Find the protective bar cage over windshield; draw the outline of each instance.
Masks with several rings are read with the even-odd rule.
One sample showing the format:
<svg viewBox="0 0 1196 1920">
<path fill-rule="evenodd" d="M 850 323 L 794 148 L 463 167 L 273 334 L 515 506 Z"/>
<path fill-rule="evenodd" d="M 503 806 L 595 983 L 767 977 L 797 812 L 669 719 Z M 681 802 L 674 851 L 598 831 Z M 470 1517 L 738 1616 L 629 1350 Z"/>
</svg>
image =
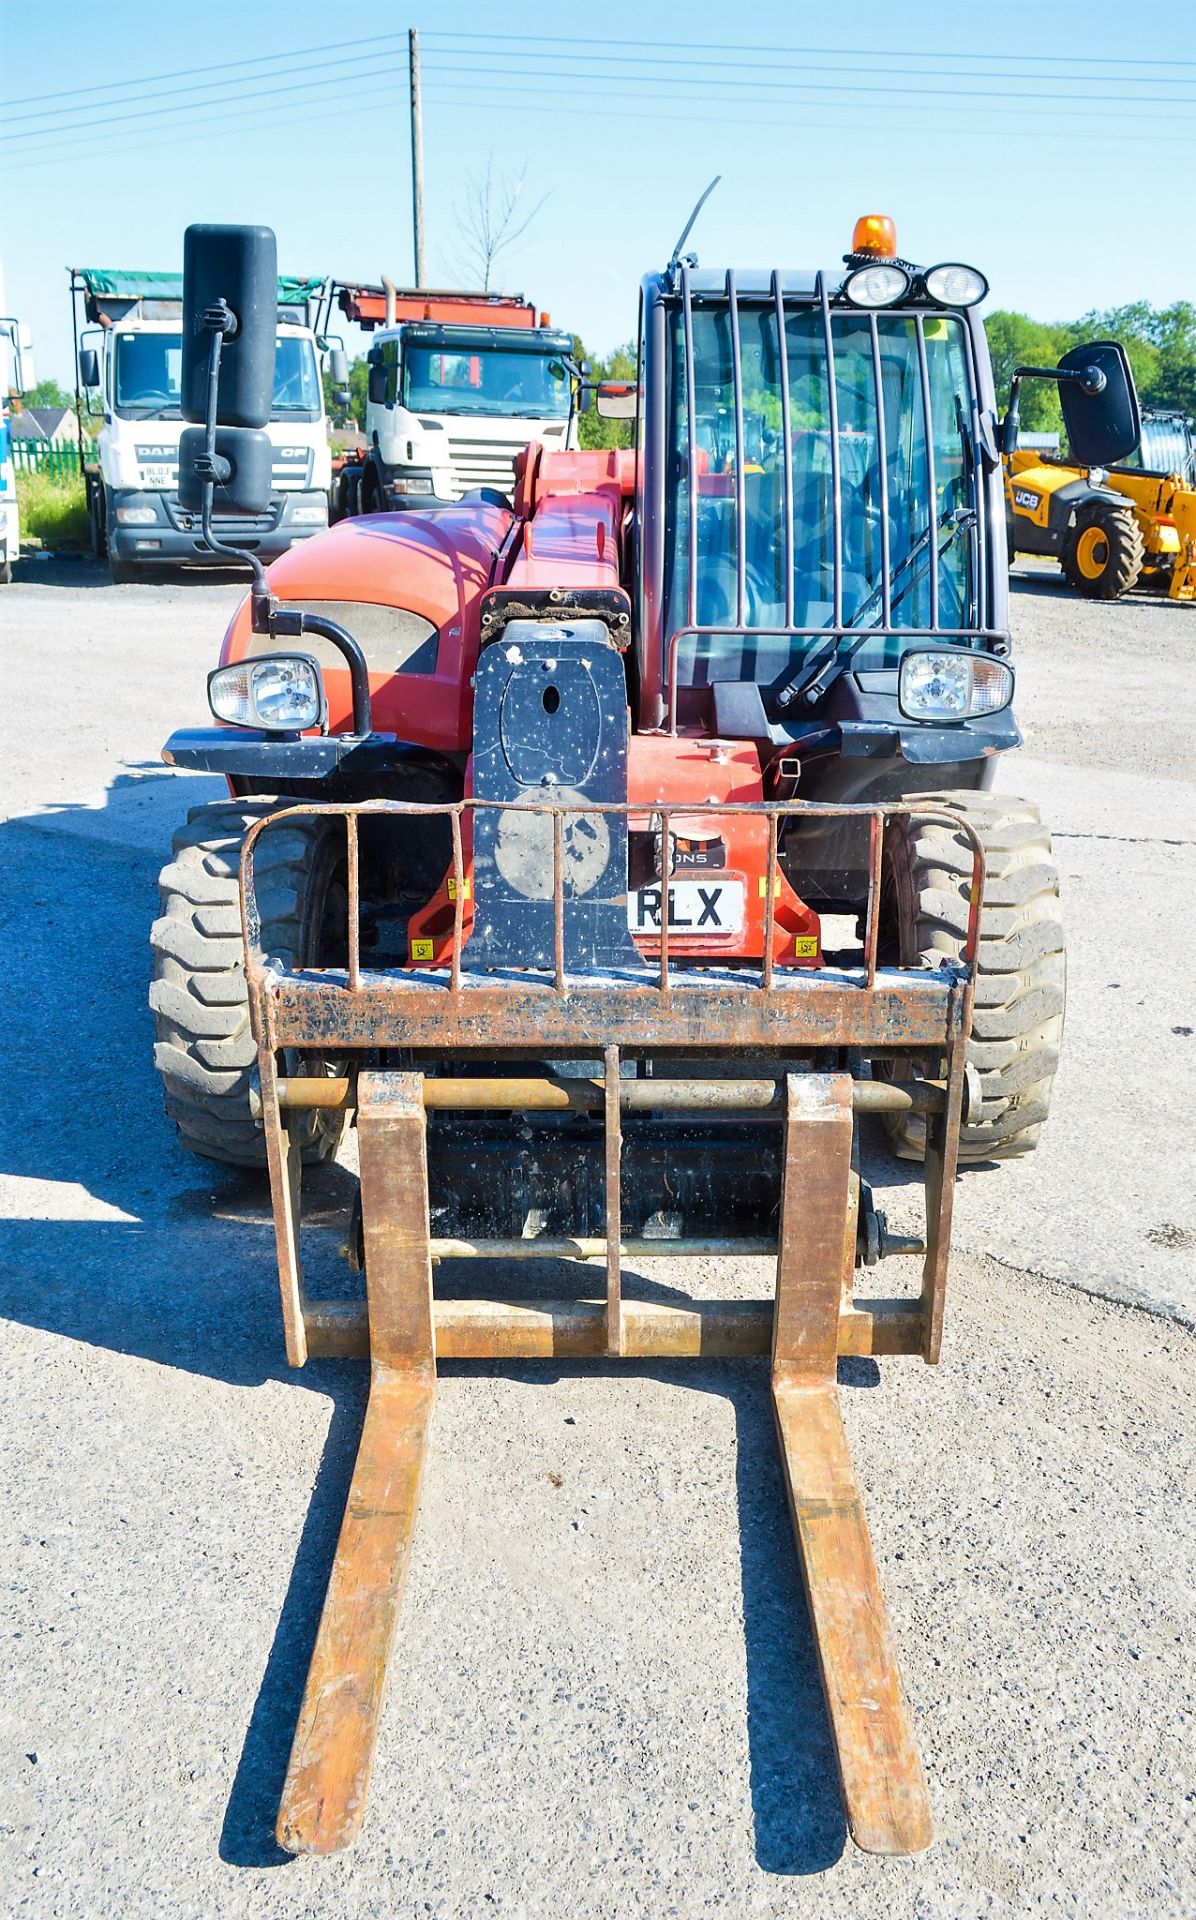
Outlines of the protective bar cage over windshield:
<svg viewBox="0 0 1196 1920">
<path fill-rule="evenodd" d="M 982 395 L 967 319 L 938 307 L 861 308 L 834 304 L 824 276 L 697 274 L 683 266 L 671 285 L 656 282 L 667 342 L 663 390 L 648 399 L 648 434 L 657 436 L 657 508 L 674 537 L 662 541 L 656 585 L 670 726 L 718 681 L 755 681 L 775 715 L 849 659 L 858 668 L 896 668 L 907 647 L 920 643 L 1006 648 L 1007 633 L 993 622 L 995 595 L 983 489 L 990 482 L 980 455 Z"/>
</svg>

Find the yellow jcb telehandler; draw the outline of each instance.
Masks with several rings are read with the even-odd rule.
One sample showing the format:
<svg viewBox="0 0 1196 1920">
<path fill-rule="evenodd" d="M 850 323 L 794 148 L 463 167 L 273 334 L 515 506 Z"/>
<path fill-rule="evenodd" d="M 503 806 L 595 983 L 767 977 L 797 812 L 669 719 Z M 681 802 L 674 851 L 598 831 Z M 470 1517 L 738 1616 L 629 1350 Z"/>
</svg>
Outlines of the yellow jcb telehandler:
<svg viewBox="0 0 1196 1920">
<path fill-rule="evenodd" d="M 1116 599 L 1138 584 L 1156 586 L 1178 600 L 1196 600 L 1196 431 L 1182 412 L 1143 411 L 1140 446 L 1120 464 L 1106 469 L 1081 466 L 1064 457 L 1017 445 L 1004 456 L 1009 561 L 1018 553 L 1057 557 L 1069 584 L 1079 593 L 1099 599 Z"/>
</svg>

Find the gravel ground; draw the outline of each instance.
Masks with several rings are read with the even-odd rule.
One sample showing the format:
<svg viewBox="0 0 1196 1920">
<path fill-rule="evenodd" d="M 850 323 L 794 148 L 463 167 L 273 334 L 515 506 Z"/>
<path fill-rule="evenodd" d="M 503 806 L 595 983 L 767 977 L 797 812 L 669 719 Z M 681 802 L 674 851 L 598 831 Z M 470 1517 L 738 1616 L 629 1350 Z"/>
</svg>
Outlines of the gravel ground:
<svg viewBox="0 0 1196 1920">
<path fill-rule="evenodd" d="M 184 1159 L 162 1119 L 149 1058 L 145 936 L 170 826 L 215 783 L 177 781 L 156 762 L 167 730 L 203 718 L 203 677 L 238 591 L 229 583 L 112 589 L 84 562 L 29 564 L 0 607 L 17 742 L 0 769 L 0 944 L 11 989 L 0 1005 L 0 1305 L 6 1499 L 0 1507 L 0 1910 L 31 1915 L 631 1916 L 702 1915 L 1132 1916 L 1196 1914 L 1193 1749 L 1196 1212 L 1192 1115 L 1196 612 L 1138 597 L 1105 609 L 1070 600 L 1046 570 L 1019 570 L 1014 612 L 1026 750 L 1000 771 L 1003 784 L 1043 803 L 1062 859 L 1072 956 L 1070 1016 L 1055 1116 L 1033 1161 L 970 1174 L 962 1184 L 944 1364 L 845 1362 L 843 1398 L 940 1828 L 938 1846 L 916 1862 L 866 1859 L 846 1841 L 783 1498 L 762 1364 L 583 1370 L 446 1366 L 366 1830 L 350 1854 L 322 1862 L 281 1857 L 269 1833 L 364 1403 L 363 1368 L 324 1362 L 292 1375 L 282 1362 L 266 1208 L 255 1184 Z M 761 1266 L 697 1275 L 656 1262 L 642 1284 L 760 1291 Z M 873 1168 L 898 1219 L 906 1176 L 872 1143 Z M 322 1194 L 331 1209 L 346 1181 L 333 1169 Z"/>
</svg>

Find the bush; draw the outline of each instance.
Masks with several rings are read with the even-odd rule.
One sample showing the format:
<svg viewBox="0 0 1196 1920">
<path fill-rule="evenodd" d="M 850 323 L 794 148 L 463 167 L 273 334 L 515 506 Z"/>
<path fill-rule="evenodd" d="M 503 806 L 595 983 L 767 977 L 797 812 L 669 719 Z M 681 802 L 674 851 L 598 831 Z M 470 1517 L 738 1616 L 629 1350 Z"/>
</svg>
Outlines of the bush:
<svg viewBox="0 0 1196 1920">
<path fill-rule="evenodd" d="M 36 543 L 47 549 L 87 549 L 91 544 L 85 485 L 81 475 L 62 477 L 18 470 L 16 476 L 22 546 Z"/>
</svg>

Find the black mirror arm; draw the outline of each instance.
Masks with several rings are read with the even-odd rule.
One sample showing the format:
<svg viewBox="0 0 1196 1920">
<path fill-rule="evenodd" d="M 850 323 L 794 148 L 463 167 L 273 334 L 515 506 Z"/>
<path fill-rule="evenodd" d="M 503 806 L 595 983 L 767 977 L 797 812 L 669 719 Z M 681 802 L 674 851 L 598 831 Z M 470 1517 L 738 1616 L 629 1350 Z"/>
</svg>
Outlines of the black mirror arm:
<svg viewBox="0 0 1196 1920">
<path fill-rule="evenodd" d="M 1107 387 L 1107 376 L 1098 366 L 1071 369 L 1028 366 L 1016 366 L 1011 382 L 1009 404 L 1001 429 L 1001 445 L 1004 452 L 1012 452 L 1016 446 L 1020 404 L 1020 386 L 1024 379 L 1039 379 L 1050 380 L 1058 385 L 1077 384 L 1089 395 L 1098 395 Z"/>
<path fill-rule="evenodd" d="M 227 556 L 239 563 L 248 563 L 253 573 L 251 590 L 252 630 L 256 633 L 269 632 L 273 603 L 262 565 L 254 553 L 225 544 L 215 534 L 212 523 L 215 486 L 229 480 L 232 471 L 229 461 L 215 452 L 219 375 L 223 341 L 237 332 L 236 318 L 222 298 L 204 311 L 204 324 L 211 332 L 208 368 L 203 451 L 196 460 L 196 470 L 203 483 L 201 514 L 201 527 L 204 541 L 213 552 Z"/>
<path fill-rule="evenodd" d="M 348 631 L 329 619 L 294 609 L 282 609 L 272 606 L 268 629 L 273 636 L 298 638 L 305 634 L 314 634 L 329 640 L 341 653 L 349 667 L 352 699 L 353 735 L 364 737 L 372 733 L 372 714 L 367 661 L 358 642 Z"/>
</svg>

